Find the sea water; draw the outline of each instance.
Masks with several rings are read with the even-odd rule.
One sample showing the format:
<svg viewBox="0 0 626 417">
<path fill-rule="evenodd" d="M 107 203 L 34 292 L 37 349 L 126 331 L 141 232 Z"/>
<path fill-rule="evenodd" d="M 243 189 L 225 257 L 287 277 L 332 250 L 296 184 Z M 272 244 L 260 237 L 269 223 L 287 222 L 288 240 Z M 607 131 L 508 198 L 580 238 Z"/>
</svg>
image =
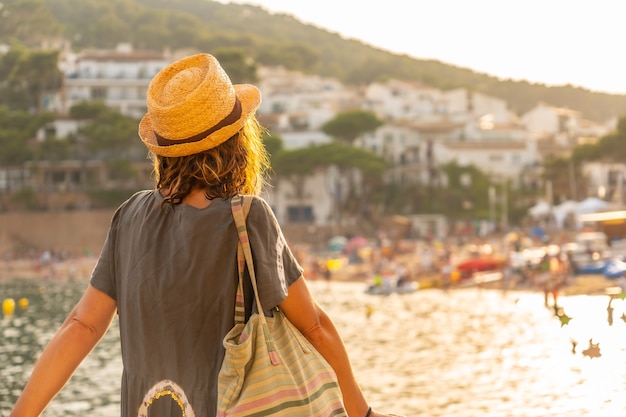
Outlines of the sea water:
<svg viewBox="0 0 626 417">
<path fill-rule="evenodd" d="M 561 314 L 571 318 L 568 323 L 556 316 L 554 310 L 545 306 L 543 293 L 464 288 L 447 290 L 427 289 L 408 294 L 383 296 L 365 294 L 366 283 L 311 281 L 310 286 L 314 296 L 335 322 L 349 353 L 355 374 L 368 400 L 376 410 L 410 416 L 503 417 L 509 416 L 544 417 L 579 416 L 610 417 L 626 414 L 626 396 L 622 393 L 626 383 L 626 301 L 599 295 L 560 297 Z M 0 415 L 7 415 L 27 379 L 37 357 L 83 291 L 86 282 L 33 281 L 21 279 L 0 281 L 0 298 L 29 298 L 29 307 L 0 318 Z M 113 325 L 100 344 L 82 364 L 70 382 L 49 407 L 43 416 L 85 416 L 118 417 L 121 364 L 117 321 Z"/>
</svg>

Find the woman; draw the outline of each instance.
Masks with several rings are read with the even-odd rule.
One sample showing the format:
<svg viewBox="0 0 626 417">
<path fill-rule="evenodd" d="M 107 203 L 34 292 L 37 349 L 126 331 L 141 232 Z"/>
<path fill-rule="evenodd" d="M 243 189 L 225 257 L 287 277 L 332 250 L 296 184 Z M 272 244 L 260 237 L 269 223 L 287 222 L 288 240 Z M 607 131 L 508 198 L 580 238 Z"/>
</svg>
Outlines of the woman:
<svg viewBox="0 0 626 417">
<path fill-rule="evenodd" d="M 140 122 L 139 135 L 153 157 L 156 180 L 156 189 L 137 193 L 119 207 L 112 220 L 109 232 L 86 292 L 43 352 L 11 416 L 16 417 L 38 416 L 69 379 L 81 362 L 104 335 L 117 312 L 119 319 L 123 363 L 121 415 L 134 417 L 148 409 L 152 416 L 214 416 L 216 412 L 217 377 L 224 355 L 222 339 L 233 325 L 233 306 L 236 289 L 236 249 L 238 237 L 231 213 L 230 198 L 238 194 L 259 194 L 268 160 L 254 114 L 260 103 L 260 91 L 252 85 L 233 85 L 215 58 L 207 53 L 181 59 L 159 72 L 150 83 L 147 96 L 147 113 Z M 267 203 L 255 196 L 247 218 L 248 231 L 259 279 L 259 290 L 264 307 L 279 307 L 293 324 L 309 339 L 335 370 L 349 417 L 382 416 L 370 408 L 354 377 L 344 346 L 331 321 L 310 295 L 302 270 L 292 254 Z M 225 271 L 232 271 L 232 280 L 224 279 Z M 246 305 L 246 311 L 249 315 L 252 305 Z"/>
</svg>

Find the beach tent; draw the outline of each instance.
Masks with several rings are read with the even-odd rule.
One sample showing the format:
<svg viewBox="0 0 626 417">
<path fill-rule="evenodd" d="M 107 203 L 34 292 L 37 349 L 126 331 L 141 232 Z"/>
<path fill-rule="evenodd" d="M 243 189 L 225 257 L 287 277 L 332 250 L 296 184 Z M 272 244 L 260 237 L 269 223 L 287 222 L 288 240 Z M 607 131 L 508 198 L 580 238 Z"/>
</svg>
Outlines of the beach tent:
<svg viewBox="0 0 626 417">
<path fill-rule="evenodd" d="M 547 215 L 550 214 L 551 209 L 551 205 L 548 202 L 541 200 L 527 211 L 533 218 L 539 218 Z"/>
<path fill-rule="evenodd" d="M 609 209 L 610 205 L 609 203 L 596 197 L 590 197 L 580 202 L 579 202 L 576 208 L 576 214 L 580 215 L 583 214 L 588 214 L 595 213 Z"/>
<path fill-rule="evenodd" d="M 556 225 L 560 228 L 563 227 L 564 222 L 568 215 L 573 214 L 575 215 L 579 203 L 571 200 L 567 200 L 558 205 L 553 208 L 553 213 L 555 220 Z"/>
</svg>

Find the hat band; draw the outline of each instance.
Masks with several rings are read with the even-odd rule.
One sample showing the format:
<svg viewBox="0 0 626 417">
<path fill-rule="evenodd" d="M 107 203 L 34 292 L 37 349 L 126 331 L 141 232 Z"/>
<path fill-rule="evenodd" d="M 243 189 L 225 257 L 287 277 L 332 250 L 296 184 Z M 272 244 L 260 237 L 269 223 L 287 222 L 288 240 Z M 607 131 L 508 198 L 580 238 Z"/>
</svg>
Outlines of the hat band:
<svg viewBox="0 0 626 417">
<path fill-rule="evenodd" d="M 228 115 L 217 124 L 207 130 L 193 136 L 184 139 L 174 140 L 163 137 L 156 132 L 154 132 L 157 142 L 159 146 L 168 146 L 180 144 L 197 142 L 202 140 L 209 136 L 209 135 L 222 128 L 230 125 L 240 119 L 242 111 L 242 107 L 238 98 L 236 97 L 233 109 L 229 115 Z"/>
</svg>

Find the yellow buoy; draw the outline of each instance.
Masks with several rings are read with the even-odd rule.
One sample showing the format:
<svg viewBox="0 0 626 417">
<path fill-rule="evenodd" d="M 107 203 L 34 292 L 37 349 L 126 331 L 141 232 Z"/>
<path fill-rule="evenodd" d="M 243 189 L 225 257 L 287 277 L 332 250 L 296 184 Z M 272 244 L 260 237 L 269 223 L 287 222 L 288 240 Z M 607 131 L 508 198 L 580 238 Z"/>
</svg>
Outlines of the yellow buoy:
<svg viewBox="0 0 626 417">
<path fill-rule="evenodd" d="M 26 298 L 20 298 L 18 301 L 18 305 L 21 309 L 25 309 L 28 307 L 29 303 L 28 299 Z"/>
<path fill-rule="evenodd" d="M 2 307 L 3 313 L 6 315 L 11 315 L 14 313 L 15 309 L 15 300 L 11 298 L 8 298 L 3 300 Z"/>
</svg>

